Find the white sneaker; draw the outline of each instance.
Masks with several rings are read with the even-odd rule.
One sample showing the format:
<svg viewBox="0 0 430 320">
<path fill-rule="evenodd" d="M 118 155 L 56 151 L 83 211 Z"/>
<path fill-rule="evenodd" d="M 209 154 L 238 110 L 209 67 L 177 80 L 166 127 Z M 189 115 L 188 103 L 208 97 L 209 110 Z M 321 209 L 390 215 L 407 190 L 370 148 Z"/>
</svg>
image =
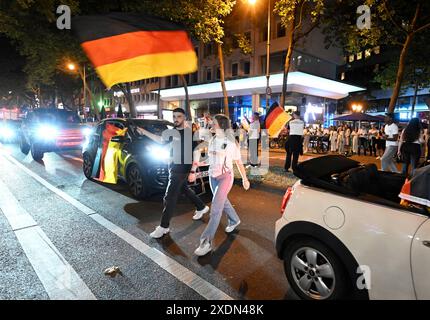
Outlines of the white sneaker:
<svg viewBox="0 0 430 320">
<path fill-rule="evenodd" d="M 157 226 L 155 230 L 150 234 L 150 237 L 157 239 L 162 237 L 166 234 L 170 232 L 170 229 L 168 228 L 164 228 L 160 226 Z"/>
<path fill-rule="evenodd" d="M 200 256 L 204 256 L 210 252 L 211 250 L 212 252 L 212 247 L 209 241 L 205 240 L 201 242 L 199 246 L 195 251 L 195 255 Z"/>
<path fill-rule="evenodd" d="M 242 222 L 240 221 L 239 220 L 236 224 L 230 225 L 226 227 L 225 231 L 226 233 L 230 233 L 234 231 L 237 226 Z"/>
<path fill-rule="evenodd" d="M 194 216 L 191 218 L 194 220 L 200 220 L 203 216 L 205 214 L 210 211 L 208 210 L 211 209 L 207 206 L 205 206 L 205 208 L 201 210 L 196 210 Z"/>
</svg>

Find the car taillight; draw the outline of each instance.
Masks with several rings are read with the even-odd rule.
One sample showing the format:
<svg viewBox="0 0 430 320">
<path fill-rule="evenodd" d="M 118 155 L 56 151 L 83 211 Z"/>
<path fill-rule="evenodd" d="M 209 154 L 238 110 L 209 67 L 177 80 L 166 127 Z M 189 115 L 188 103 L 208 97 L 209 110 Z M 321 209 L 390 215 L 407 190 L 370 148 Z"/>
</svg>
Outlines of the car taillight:
<svg viewBox="0 0 430 320">
<path fill-rule="evenodd" d="M 283 199 L 281 207 L 281 214 L 283 214 L 287 205 L 287 204 L 291 197 L 293 191 L 292 187 L 289 187 L 283 197 Z"/>
</svg>

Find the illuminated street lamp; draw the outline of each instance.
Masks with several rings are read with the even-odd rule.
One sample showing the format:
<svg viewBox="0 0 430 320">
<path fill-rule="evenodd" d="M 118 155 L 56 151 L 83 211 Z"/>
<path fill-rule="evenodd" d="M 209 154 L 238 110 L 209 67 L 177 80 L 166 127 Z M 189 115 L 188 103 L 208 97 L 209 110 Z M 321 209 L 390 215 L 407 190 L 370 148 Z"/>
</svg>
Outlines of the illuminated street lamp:
<svg viewBox="0 0 430 320">
<path fill-rule="evenodd" d="M 360 104 L 353 104 L 352 107 L 353 112 L 361 112 L 363 110 L 363 106 Z"/>
<path fill-rule="evenodd" d="M 67 66 L 67 67 L 70 71 L 74 71 L 76 69 L 76 65 L 72 63 L 68 63 Z"/>
<path fill-rule="evenodd" d="M 86 92 L 87 88 L 86 81 L 86 66 L 84 63 L 82 70 L 79 70 L 76 64 L 71 62 L 66 66 L 69 71 L 73 71 L 77 70 L 82 79 L 83 83 L 83 96 L 84 104 L 83 111 L 85 115 L 86 101 Z"/>
</svg>

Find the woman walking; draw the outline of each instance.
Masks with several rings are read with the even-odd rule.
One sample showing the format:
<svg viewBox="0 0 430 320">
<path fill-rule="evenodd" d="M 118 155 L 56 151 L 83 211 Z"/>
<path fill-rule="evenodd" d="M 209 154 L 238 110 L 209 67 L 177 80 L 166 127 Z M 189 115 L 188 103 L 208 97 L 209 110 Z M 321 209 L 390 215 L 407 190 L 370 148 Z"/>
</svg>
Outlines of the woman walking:
<svg viewBox="0 0 430 320">
<path fill-rule="evenodd" d="M 234 178 L 233 165 L 233 161 L 241 173 L 243 188 L 249 190 L 250 184 L 247 178 L 245 169 L 241 160 L 241 156 L 240 149 L 233 136 L 229 119 L 223 115 L 216 115 L 214 118 L 212 131 L 216 135 L 209 141 L 208 154 L 210 185 L 213 195 L 209 223 L 200 238 L 200 245 L 195 251 L 196 256 L 203 256 L 209 253 L 213 248 L 213 239 L 218 228 L 223 211 L 227 214 L 228 220 L 228 225 L 225 230 L 226 233 L 232 233 L 241 222 L 235 210 L 228 199 L 228 195 L 233 185 Z M 193 163 L 193 165 L 189 179 L 190 183 L 196 180 L 195 171 L 198 165 L 198 161 Z M 200 152 L 196 152 L 196 156 Z"/>
<path fill-rule="evenodd" d="M 337 147 L 339 154 L 343 155 L 344 153 L 345 138 L 345 134 L 344 127 L 342 126 L 340 126 L 338 130 Z"/>
<path fill-rule="evenodd" d="M 354 155 L 358 154 L 358 143 L 359 137 L 358 133 L 356 129 L 354 129 L 351 134 L 352 138 L 352 152 Z"/>
<path fill-rule="evenodd" d="M 409 165 L 411 165 L 411 176 L 415 170 L 418 165 L 421 154 L 421 145 L 424 141 L 420 122 L 418 118 L 414 118 L 410 120 L 407 126 L 402 132 L 398 148 L 398 155 L 402 155 L 401 156 L 403 160 L 403 165 L 402 174 L 407 176 L 408 172 Z"/>
<path fill-rule="evenodd" d="M 337 131 L 335 127 L 333 127 L 331 132 L 330 133 L 330 140 L 331 152 L 336 152 L 337 148 L 337 135 L 338 135 Z"/>
</svg>

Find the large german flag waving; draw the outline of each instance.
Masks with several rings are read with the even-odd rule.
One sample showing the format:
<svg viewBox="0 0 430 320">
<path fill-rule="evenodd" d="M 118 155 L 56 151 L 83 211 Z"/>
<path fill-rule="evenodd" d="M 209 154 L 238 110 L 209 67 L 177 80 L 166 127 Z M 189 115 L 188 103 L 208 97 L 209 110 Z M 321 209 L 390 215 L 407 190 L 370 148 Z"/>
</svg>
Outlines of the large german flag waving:
<svg viewBox="0 0 430 320">
<path fill-rule="evenodd" d="M 150 78 L 179 74 L 188 74 L 197 70 L 197 58 L 189 36 L 182 26 L 147 15 L 127 13 L 112 13 L 104 15 L 75 17 L 72 22 L 72 28 L 78 37 L 86 54 L 95 67 L 101 79 L 108 88 L 118 83 L 127 82 Z"/>
</svg>

